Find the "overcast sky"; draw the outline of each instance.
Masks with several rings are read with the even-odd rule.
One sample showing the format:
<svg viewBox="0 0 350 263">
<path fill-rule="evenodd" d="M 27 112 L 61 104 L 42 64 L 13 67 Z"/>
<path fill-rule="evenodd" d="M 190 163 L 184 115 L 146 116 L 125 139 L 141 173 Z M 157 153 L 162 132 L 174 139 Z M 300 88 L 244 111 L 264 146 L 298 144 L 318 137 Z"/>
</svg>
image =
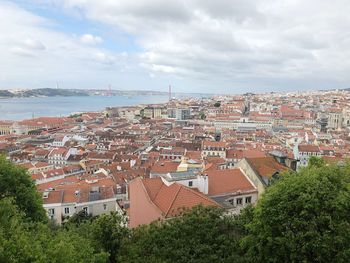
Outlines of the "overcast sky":
<svg viewBox="0 0 350 263">
<path fill-rule="evenodd" d="M 350 87 L 350 0 L 344 0 L 180 0 L 28 0 L 8 1 L 0 0 L 0 89 L 55 87 L 57 81 L 60 88 L 107 88 L 110 83 L 113 89 L 141 89 L 166 91 L 170 83 L 176 91 L 222 93 L 285 91 Z"/>
</svg>

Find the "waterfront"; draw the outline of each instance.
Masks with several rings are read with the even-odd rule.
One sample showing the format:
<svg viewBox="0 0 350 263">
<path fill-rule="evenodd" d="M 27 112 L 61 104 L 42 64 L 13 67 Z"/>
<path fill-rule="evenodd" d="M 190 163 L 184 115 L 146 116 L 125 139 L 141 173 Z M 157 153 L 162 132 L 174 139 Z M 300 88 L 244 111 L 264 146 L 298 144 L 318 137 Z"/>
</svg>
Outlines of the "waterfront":
<svg viewBox="0 0 350 263">
<path fill-rule="evenodd" d="M 0 99 L 0 120 L 17 120 L 28 119 L 33 117 L 48 116 L 67 116 L 74 112 L 93 111 L 101 111 L 110 106 L 129 106 L 141 104 L 162 103 L 168 101 L 168 96 L 156 95 L 151 96 L 135 96 L 131 97 L 121 96 L 110 96 L 112 97 L 100 96 L 74 97 L 48 97 L 22 98 Z"/>
</svg>

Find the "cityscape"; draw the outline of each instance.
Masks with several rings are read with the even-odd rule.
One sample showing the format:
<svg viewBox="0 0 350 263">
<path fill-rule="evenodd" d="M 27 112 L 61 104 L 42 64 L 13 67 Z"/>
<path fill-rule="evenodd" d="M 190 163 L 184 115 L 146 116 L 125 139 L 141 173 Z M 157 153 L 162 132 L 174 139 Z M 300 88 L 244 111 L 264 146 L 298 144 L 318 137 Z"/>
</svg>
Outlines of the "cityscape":
<svg viewBox="0 0 350 263">
<path fill-rule="evenodd" d="M 219 205 L 235 215 L 247 205 L 256 203 L 272 180 L 285 171 L 295 171 L 308 165 L 310 156 L 322 157 L 327 163 L 341 163 L 349 157 L 350 93 L 345 90 L 332 90 L 301 93 L 280 93 L 227 95 L 204 98 L 173 99 L 170 93 L 168 103 L 119 107 L 108 107 L 100 112 L 86 112 L 64 117 L 42 117 L 18 121 L 0 121 L 0 151 L 8 156 L 11 161 L 28 170 L 42 196 L 48 216 L 60 224 L 73 214 L 83 210 L 95 216 L 112 211 L 118 211 L 127 215 L 131 227 L 150 223 L 157 219 L 175 216 L 179 207 L 189 208 L 201 204 Z M 158 200 L 151 198 L 159 192 L 152 192 L 153 185 L 158 185 L 169 204 L 159 204 Z M 157 207 L 162 213 L 148 214 L 147 205 Z M 173 188 L 179 189 L 178 196 L 172 196 Z M 139 187 L 143 187 L 148 191 L 142 192 Z M 182 199 L 181 192 L 187 198 Z"/>
<path fill-rule="evenodd" d="M 350 54 L 350 2 L 345 0 L 279 0 L 175 0 L 171 1 L 153 0 L 0 0 L 0 238 L 0 263 L 73 263 L 77 262 L 102 263 L 350 263 L 350 64 L 347 60 Z"/>
</svg>

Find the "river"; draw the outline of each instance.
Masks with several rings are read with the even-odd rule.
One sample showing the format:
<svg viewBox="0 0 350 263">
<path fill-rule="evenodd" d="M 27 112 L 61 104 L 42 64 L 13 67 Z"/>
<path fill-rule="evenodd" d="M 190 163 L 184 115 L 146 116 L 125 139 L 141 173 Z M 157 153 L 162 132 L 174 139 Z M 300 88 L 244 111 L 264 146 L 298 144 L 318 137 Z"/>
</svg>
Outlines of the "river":
<svg viewBox="0 0 350 263">
<path fill-rule="evenodd" d="M 161 96 L 151 95 L 149 96 L 134 96 L 130 97 L 122 96 L 113 96 L 109 97 L 105 96 L 68 97 L 46 97 L 22 98 L 0 99 L 0 120 L 17 120 L 28 119 L 33 117 L 48 116 L 67 116 L 74 112 L 93 111 L 101 111 L 110 106 L 130 106 L 142 104 L 163 103 L 168 101 L 168 96 Z"/>
</svg>

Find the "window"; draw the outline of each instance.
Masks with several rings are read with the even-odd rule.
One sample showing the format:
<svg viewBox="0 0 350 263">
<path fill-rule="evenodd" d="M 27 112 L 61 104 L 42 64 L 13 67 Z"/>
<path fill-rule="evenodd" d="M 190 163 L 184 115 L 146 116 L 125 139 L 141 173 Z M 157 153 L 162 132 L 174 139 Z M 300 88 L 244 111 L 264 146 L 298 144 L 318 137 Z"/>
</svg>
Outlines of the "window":
<svg viewBox="0 0 350 263">
<path fill-rule="evenodd" d="M 88 207 L 86 205 L 84 208 L 83 206 L 83 212 L 84 210 L 87 214 L 88 212 Z"/>
<path fill-rule="evenodd" d="M 64 211 L 65 214 L 69 214 L 70 212 L 70 211 L 69 207 L 65 207 L 64 210 Z"/>
<path fill-rule="evenodd" d="M 188 184 L 189 187 L 192 187 L 193 185 L 193 181 L 189 181 Z"/>
<path fill-rule="evenodd" d="M 251 196 L 249 196 L 245 198 L 245 203 L 251 203 Z"/>
<path fill-rule="evenodd" d="M 237 198 L 236 201 L 237 206 L 238 205 L 242 205 L 242 198 Z"/>
<path fill-rule="evenodd" d="M 103 204 L 103 209 L 106 210 L 107 208 L 107 204 Z"/>
<path fill-rule="evenodd" d="M 234 199 L 230 199 L 230 200 L 227 201 L 232 205 L 234 205 Z"/>
<path fill-rule="evenodd" d="M 48 209 L 48 214 L 50 215 L 54 215 L 55 214 L 55 210 L 52 208 L 53 209 Z"/>
</svg>

